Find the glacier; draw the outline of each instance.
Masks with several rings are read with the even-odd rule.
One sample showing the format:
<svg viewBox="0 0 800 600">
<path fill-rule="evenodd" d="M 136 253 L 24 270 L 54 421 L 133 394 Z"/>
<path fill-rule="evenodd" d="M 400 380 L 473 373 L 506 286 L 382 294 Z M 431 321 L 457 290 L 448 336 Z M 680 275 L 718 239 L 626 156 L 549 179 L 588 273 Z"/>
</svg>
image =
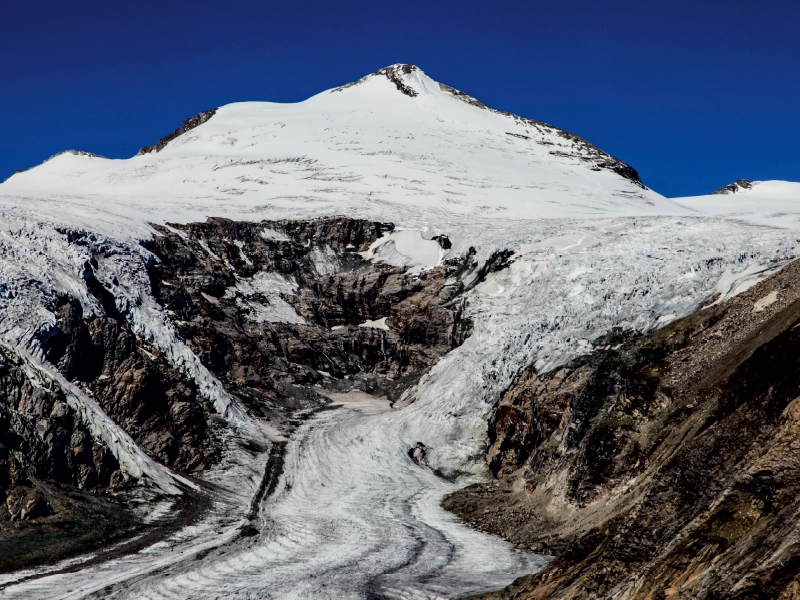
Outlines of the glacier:
<svg viewBox="0 0 800 600">
<path fill-rule="evenodd" d="M 409 392 L 401 409 L 361 412 L 352 404 L 313 415 L 288 440 L 284 471 L 274 492 L 257 506 L 258 535 L 239 536 L 266 462 L 230 447 L 221 464 L 202 476 L 216 487 L 212 508 L 199 521 L 134 554 L 101 561 L 90 555 L 55 565 L 0 576 L 0 598 L 24 598 L 455 598 L 500 587 L 543 567 L 550 560 L 465 527 L 438 505 L 445 494 L 485 477 L 486 416 L 517 373 L 531 363 L 544 373 L 591 349 L 595 340 L 615 327 L 648 331 L 741 289 L 796 259 L 800 225 L 800 183 L 760 182 L 737 195 L 668 199 L 605 166 L 611 159 L 587 143 L 547 125 L 495 111 L 410 67 L 398 65 L 296 104 L 252 102 L 223 106 L 209 120 L 169 142 L 162 150 L 118 161 L 83 153 L 63 153 L 0 184 L 0 340 L 28 356 L 32 368 L 45 368 L 40 342 L 54 323 L 52 297 L 65 292 L 78 298 L 88 315 L 104 310 L 84 286 L 86 263 L 93 256 L 101 257 L 94 272 L 132 327 L 193 379 L 230 423 L 230 436 L 271 439 L 187 348 L 150 292 L 146 268 L 154 258 L 141 244 L 155 234 L 150 224 L 186 223 L 216 216 L 242 220 L 305 218 L 336 215 L 393 222 L 397 229 L 364 257 L 421 270 L 474 248 L 482 263 L 500 249 L 513 253 L 510 267 L 493 273 L 468 293 L 467 313 L 476 326 L 463 345 L 448 354 Z M 168 495 L 191 483 L 151 460 L 78 389 L 73 396 L 101 436 L 111 440 L 131 473 Z M 425 444 L 427 467 L 410 460 L 407 450 L 420 442 Z M 436 235 L 447 235 L 453 246 L 445 252 L 431 246 Z M 86 237 L 84 246 L 68 243 L 75 231 Z"/>
</svg>

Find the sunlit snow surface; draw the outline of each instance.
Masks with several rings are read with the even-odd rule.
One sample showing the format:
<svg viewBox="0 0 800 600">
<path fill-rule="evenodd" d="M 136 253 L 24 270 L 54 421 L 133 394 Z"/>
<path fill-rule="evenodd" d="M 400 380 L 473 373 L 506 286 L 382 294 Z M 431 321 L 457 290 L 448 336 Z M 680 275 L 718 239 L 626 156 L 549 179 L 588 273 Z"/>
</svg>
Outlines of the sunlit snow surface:
<svg viewBox="0 0 800 600">
<path fill-rule="evenodd" d="M 615 326 L 647 330 L 697 309 L 716 294 L 728 295 L 793 259 L 798 239 L 793 201 L 800 196 L 788 183 L 774 210 L 762 197 L 755 204 L 737 196 L 726 212 L 725 196 L 671 202 L 608 171 L 592 171 L 579 161 L 549 154 L 549 146 L 514 136 L 518 122 L 451 98 L 419 71 L 405 79 L 420 95 L 409 99 L 383 76 L 294 105 L 233 104 L 159 153 L 119 162 L 66 154 L 0 185 L 0 331 L 5 342 L 37 356 L 38 337 L 54 322 L 46 299 L 59 289 L 78 296 L 89 312 L 100 310 L 80 279 L 90 250 L 103 249 L 97 272 L 137 331 L 201 383 L 201 387 L 248 436 L 258 432 L 181 341 L 149 293 L 145 266 L 148 256 L 137 242 L 151 235 L 147 222 L 200 220 L 209 215 L 256 220 L 336 214 L 390 221 L 409 233 L 395 236 L 393 253 L 373 252 L 368 259 L 397 261 L 404 254 L 410 269 L 421 270 L 435 258 L 427 241 L 408 249 L 413 240 L 446 233 L 453 242 L 451 258 L 475 246 L 482 261 L 498 248 L 515 250 L 514 263 L 471 290 L 467 310 L 476 327 L 464 344 L 443 358 L 410 394 L 416 401 L 395 411 L 358 410 L 357 401 L 317 415 L 301 427 L 288 443 L 285 472 L 274 494 L 260 505 L 257 536 L 238 536 L 266 459 L 233 452 L 205 478 L 221 486 L 211 510 L 200 522 L 139 553 L 64 573 L 25 573 L 2 576 L 0 598 L 270 598 L 281 599 L 452 598 L 501 586 L 544 565 L 545 559 L 466 528 L 438 506 L 444 494 L 485 476 L 483 457 L 487 412 L 522 367 L 533 362 L 544 371 L 591 349 L 591 341 Z M 53 226 L 80 227 L 96 233 L 83 247 L 70 244 Z M 413 463 L 406 452 L 419 441 L 427 446 L 429 469 Z M 149 462 L 150 476 L 172 486 L 170 474 Z M 135 465 L 147 459 L 125 446 Z"/>
<path fill-rule="evenodd" d="M 730 219 L 745 219 L 749 222 L 773 227 L 788 228 L 798 228 L 800 221 L 800 183 L 783 181 L 751 181 L 752 189 L 740 189 L 736 194 L 718 194 L 674 199 L 675 203 L 696 212 L 697 214 L 714 215 Z"/>
<path fill-rule="evenodd" d="M 36 168 L 13 176 L 0 187 L 0 193 L 20 193 L 35 211 L 37 195 L 50 203 L 59 197 L 77 218 L 101 226 L 128 217 L 137 220 L 198 220 L 207 215 L 258 218 L 271 212 L 289 215 L 368 213 L 387 216 L 397 210 L 412 209 L 432 223 L 458 215 L 482 218 L 534 218 L 606 216 L 610 214 L 680 214 L 686 211 L 653 192 L 639 187 L 606 169 L 592 171 L 574 142 L 551 129 L 538 129 L 527 122 L 471 105 L 450 95 L 420 70 L 404 76 L 408 85 L 419 93 L 414 98 L 403 94 L 384 76 L 374 76 L 346 89 L 326 91 L 298 104 L 247 102 L 222 106 L 209 121 L 170 142 L 162 151 L 118 161 L 64 152 Z"/>
</svg>

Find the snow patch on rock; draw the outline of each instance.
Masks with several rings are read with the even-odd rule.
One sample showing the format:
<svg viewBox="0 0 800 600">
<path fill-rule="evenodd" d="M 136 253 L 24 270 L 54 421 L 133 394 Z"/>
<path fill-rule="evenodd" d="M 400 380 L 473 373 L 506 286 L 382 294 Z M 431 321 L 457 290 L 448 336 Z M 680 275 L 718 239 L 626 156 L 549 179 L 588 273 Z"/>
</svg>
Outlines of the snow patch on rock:
<svg viewBox="0 0 800 600">
<path fill-rule="evenodd" d="M 778 291 L 773 291 L 768 294 L 754 303 L 753 312 L 760 312 L 764 310 L 768 307 L 775 303 L 778 299 Z"/>
<path fill-rule="evenodd" d="M 419 269 L 430 268 L 438 265 L 447 253 L 436 240 L 425 240 L 419 230 L 397 230 L 389 233 L 384 233 L 381 237 L 374 241 L 366 251 L 359 253 L 364 259 L 400 267 L 415 267 Z"/>
<path fill-rule="evenodd" d="M 283 299 L 283 295 L 293 295 L 297 289 L 296 282 L 278 273 L 262 272 L 256 273 L 251 279 L 237 278 L 237 285 L 228 289 L 225 294 L 225 298 L 236 298 L 237 302 L 244 304 L 250 309 L 249 318 L 256 322 L 265 322 L 305 324 L 305 320 L 296 312 L 294 308 Z"/>
<path fill-rule="evenodd" d="M 364 328 L 371 328 L 384 330 L 389 332 L 390 328 L 386 323 L 388 317 L 384 317 L 374 320 L 368 320 L 363 323 L 359 324 L 359 327 Z"/>
</svg>

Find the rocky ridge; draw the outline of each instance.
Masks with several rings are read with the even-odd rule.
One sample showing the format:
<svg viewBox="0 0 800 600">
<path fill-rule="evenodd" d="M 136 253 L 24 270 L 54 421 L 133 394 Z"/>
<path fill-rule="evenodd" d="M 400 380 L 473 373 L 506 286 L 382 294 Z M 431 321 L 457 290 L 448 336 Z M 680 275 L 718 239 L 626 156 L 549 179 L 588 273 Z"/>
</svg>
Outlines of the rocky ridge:
<svg viewBox="0 0 800 600">
<path fill-rule="evenodd" d="M 209 110 L 203 111 L 196 115 L 184 121 L 179 128 L 157 141 L 153 146 L 143 146 L 136 155 L 141 155 L 155 152 L 159 152 L 165 148 L 169 142 L 200 125 L 208 121 L 218 111 L 217 107 Z"/>
<path fill-rule="evenodd" d="M 746 190 L 752 189 L 753 182 L 745 179 L 739 179 L 732 183 L 718 189 L 711 193 L 713 195 L 723 195 L 734 194 Z"/>
</svg>

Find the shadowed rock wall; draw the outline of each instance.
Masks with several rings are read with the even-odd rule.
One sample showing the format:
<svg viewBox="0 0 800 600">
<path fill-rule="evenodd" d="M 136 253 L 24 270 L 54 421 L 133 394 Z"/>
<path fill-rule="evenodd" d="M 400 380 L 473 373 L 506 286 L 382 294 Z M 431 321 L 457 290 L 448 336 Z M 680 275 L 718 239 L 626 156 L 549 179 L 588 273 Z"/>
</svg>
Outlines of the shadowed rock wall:
<svg viewBox="0 0 800 600">
<path fill-rule="evenodd" d="M 164 227 L 148 247 L 162 262 L 151 269 L 152 288 L 158 301 L 169 310 L 179 331 L 203 363 L 257 415 L 269 419 L 286 433 L 296 424 L 294 418 L 327 403 L 324 390 L 341 391 L 356 389 L 394 401 L 445 353 L 464 342 L 473 324 L 462 317 L 464 278 L 477 268 L 471 255 L 416 274 L 405 268 L 367 261 L 360 254 L 393 225 L 335 217 L 320 220 L 244 223 L 212 218 L 205 223 Z"/>
</svg>

